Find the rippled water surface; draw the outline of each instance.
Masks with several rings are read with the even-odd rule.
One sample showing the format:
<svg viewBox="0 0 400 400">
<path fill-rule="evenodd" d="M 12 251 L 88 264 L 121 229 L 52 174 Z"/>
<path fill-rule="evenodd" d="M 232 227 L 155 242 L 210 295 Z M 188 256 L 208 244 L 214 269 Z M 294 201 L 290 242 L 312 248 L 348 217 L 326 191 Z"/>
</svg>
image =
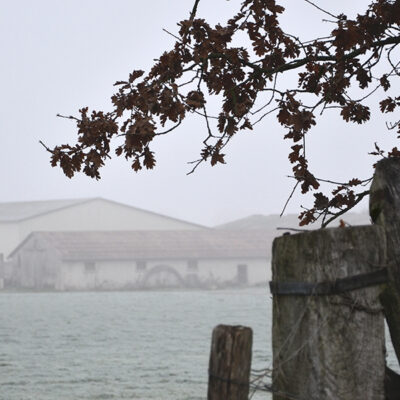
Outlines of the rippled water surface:
<svg viewBox="0 0 400 400">
<path fill-rule="evenodd" d="M 271 300 L 266 288 L 236 291 L 150 292 L 37 293 L 0 293 L 0 400 L 50 400 L 113 399 L 202 400 L 206 398 L 208 362 L 212 328 L 220 323 L 248 325 L 253 328 L 253 368 L 262 369 L 271 366 Z M 270 399 L 269 393 L 257 392 L 253 400 Z M 389 365 L 396 368 L 393 350 L 389 349 Z"/>
<path fill-rule="evenodd" d="M 207 390 L 207 372 L 212 328 L 219 323 L 240 324 L 252 327 L 254 332 L 253 345 L 253 368 L 264 368 L 270 366 L 270 298 L 266 289 L 236 291 L 152 292 L 35 293 L 0 293 L 0 400 L 11 400 L 142 399 L 162 399 L 187 400 L 205 399 Z M 263 392 L 252 399 L 268 398 Z"/>
</svg>

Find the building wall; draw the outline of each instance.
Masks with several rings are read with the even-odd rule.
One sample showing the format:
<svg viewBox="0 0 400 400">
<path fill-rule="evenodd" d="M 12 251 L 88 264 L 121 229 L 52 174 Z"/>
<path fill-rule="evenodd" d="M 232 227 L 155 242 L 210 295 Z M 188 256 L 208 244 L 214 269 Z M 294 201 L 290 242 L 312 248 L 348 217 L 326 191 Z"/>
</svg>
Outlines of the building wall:
<svg viewBox="0 0 400 400">
<path fill-rule="evenodd" d="M 125 230 L 185 230 L 202 229 L 201 226 L 187 222 L 177 220 L 153 213 L 122 205 L 102 199 L 95 199 L 90 201 L 46 214 L 14 223 L 0 223 L 0 253 L 4 253 L 6 257 L 33 231 L 96 231 Z"/>
<path fill-rule="evenodd" d="M 4 282 L 6 287 L 29 288 L 33 289 L 80 290 L 105 289 L 105 290 L 157 288 L 162 287 L 216 288 L 230 286 L 242 286 L 260 284 L 266 285 L 271 276 L 270 263 L 267 259 L 238 258 L 234 259 L 186 259 L 107 261 L 80 261 L 74 262 L 62 261 L 62 252 L 53 247 L 52 242 L 41 235 L 33 234 L 13 255 L 11 266 L 4 275 Z"/>
<path fill-rule="evenodd" d="M 14 287 L 35 289 L 39 290 L 50 289 L 60 289 L 60 257 L 56 250 L 45 246 L 39 239 L 36 238 L 27 242 L 20 250 L 11 261 L 7 263 L 7 267 L 4 279 L 4 285 Z"/>
<path fill-rule="evenodd" d="M 19 228 L 18 224 L 14 223 L 0 223 L 0 253 L 4 254 L 5 259 L 11 251 L 20 243 L 20 235 Z"/>
<path fill-rule="evenodd" d="M 127 262 L 125 263 L 115 263 L 110 265 L 106 263 L 76 262 L 63 262 L 61 265 L 61 271 L 62 289 L 67 290 L 78 290 L 93 289 L 97 288 L 102 289 L 124 289 L 133 288 L 138 285 L 138 277 L 135 273 L 134 263 Z"/>
<path fill-rule="evenodd" d="M 206 260 L 199 262 L 199 272 L 203 278 L 208 278 L 215 279 L 220 282 L 228 280 L 233 280 L 237 277 L 239 265 L 246 265 L 247 267 L 248 284 L 253 285 L 267 282 L 271 275 L 270 270 L 270 263 L 264 259 L 234 259 L 232 260 Z"/>
<path fill-rule="evenodd" d="M 146 262 L 143 270 L 143 262 L 138 263 L 134 261 L 106 261 L 93 263 L 89 262 L 62 262 L 61 267 L 60 289 L 65 290 L 116 289 L 130 289 L 159 287 L 163 285 L 195 287 L 220 287 L 240 284 L 244 285 L 266 284 L 270 277 L 270 264 L 266 260 L 258 259 L 235 259 L 231 260 L 200 260 L 197 264 L 197 270 L 194 270 L 193 263 L 190 267 L 187 260 L 163 260 Z M 247 275 L 247 281 L 237 282 L 238 272 L 238 265 L 246 265 Z"/>
</svg>

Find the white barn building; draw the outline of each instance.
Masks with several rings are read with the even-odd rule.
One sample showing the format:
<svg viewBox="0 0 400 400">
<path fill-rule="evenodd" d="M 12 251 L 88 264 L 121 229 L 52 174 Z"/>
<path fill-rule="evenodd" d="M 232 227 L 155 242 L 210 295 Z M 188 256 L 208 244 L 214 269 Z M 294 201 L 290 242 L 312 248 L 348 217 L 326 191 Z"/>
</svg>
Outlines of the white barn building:
<svg viewBox="0 0 400 400">
<path fill-rule="evenodd" d="M 240 232 L 198 229 L 194 230 L 113 231 L 81 232 L 33 232 L 10 254 L 12 269 L 7 283 L 10 287 L 40 290 L 46 289 L 55 290 L 118 290 L 185 287 L 215 288 L 231 286 L 266 285 L 269 275 L 269 245 L 265 239 L 265 233 L 256 231 Z"/>
</svg>

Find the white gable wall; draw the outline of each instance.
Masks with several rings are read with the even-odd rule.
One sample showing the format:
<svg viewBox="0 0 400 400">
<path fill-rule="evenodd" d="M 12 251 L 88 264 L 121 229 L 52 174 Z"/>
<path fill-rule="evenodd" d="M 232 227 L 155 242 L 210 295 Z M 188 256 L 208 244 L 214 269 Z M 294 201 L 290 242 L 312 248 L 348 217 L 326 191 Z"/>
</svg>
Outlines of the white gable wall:
<svg viewBox="0 0 400 400">
<path fill-rule="evenodd" d="M 91 201 L 23 221 L 20 224 L 20 233 L 23 237 L 33 231 L 68 231 L 72 230 L 85 231 L 133 230 L 165 230 L 200 229 L 200 226 L 186 222 L 177 220 L 157 214 L 137 209 L 100 199 L 96 199 Z"/>
<path fill-rule="evenodd" d="M 0 223 L 0 253 L 6 258 L 11 251 L 20 243 L 20 235 L 19 228 L 18 224 L 14 223 Z"/>
</svg>

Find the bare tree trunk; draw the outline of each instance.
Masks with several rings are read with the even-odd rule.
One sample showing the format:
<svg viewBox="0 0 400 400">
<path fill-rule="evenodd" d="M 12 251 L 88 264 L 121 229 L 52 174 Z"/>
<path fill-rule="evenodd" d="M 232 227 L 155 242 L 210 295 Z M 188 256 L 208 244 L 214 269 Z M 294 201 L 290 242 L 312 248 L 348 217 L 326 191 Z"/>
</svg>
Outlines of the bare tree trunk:
<svg viewBox="0 0 400 400">
<path fill-rule="evenodd" d="M 273 242 L 273 281 L 270 287 L 274 294 L 273 305 L 273 382 L 274 400 L 384 400 L 385 353 L 384 320 L 379 297 L 382 287 L 369 281 L 369 287 L 359 288 L 368 284 L 367 278 L 383 272 L 378 267 L 386 262 L 384 230 L 376 226 L 328 229 L 280 237 Z M 357 279 L 346 278 L 366 273 Z"/>
<path fill-rule="evenodd" d="M 251 328 L 240 326 L 218 325 L 213 329 L 209 368 L 208 400 L 248 400 L 249 388 L 249 382 L 251 363 L 252 341 L 252 332 Z"/>
<path fill-rule="evenodd" d="M 400 160 L 393 158 L 391 159 L 384 159 L 377 163 L 376 169 L 370 191 L 370 213 L 373 223 L 381 226 L 385 229 L 387 246 L 388 266 L 389 283 L 381 296 L 381 302 L 382 302 L 393 345 L 398 359 L 400 362 Z"/>
</svg>

